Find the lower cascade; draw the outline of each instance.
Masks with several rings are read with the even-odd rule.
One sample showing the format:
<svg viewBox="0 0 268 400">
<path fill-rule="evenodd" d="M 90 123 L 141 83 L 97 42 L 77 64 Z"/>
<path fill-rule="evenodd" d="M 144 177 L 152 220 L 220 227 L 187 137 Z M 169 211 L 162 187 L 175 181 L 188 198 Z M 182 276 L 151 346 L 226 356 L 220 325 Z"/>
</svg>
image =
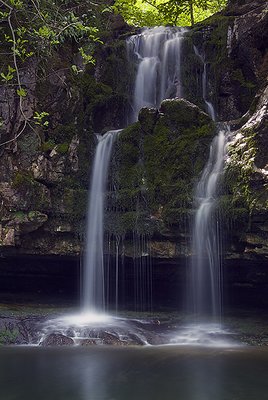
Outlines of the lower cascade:
<svg viewBox="0 0 268 400">
<path fill-rule="evenodd" d="M 236 344 L 229 340 L 229 332 L 221 326 L 222 300 L 222 283 L 221 241 L 220 222 L 216 213 L 217 198 L 220 180 L 223 173 L 225 160 L 228 129 L 227 127 L 222 126 L 211 144 L 209 157 L 195 191 L 195 200 L 197 207 L 192 227 L 193 241 L 192 247 L 193 257 L 191 268 L 190 287 L 190 309 L 188 310 L 193 316 L 191 323 L 183 328 L 171 341 L 171 343 L 185 345 L 194 345 L 228 347 Z"/>
<path fill-rule="evenodd" d="M 104 237 L 103 226 L 104 200 L 108 170 L 113 144 L 120 130 L 108 131 L 104 136 L 98 136 L 98 143 L 95 154 L 93 165 L 88 202 L 88 212 L 86 234 L 86 240 L 84 261 L 83 268 L 83 277 L 82 308 L 83 312 L 91 314 L 98 312 L 104 312 L 105 308 L 104 287 L 103 243 L 103 235 Z"/>
<path fill-rule="evenodd" d="M 192 269 L 192 279 L 193 301 L 194 312 L 198 317 L 209 316 L 219 319 L 221 314 L 222 282 L 221 261 L 220 252 L 221 248 L 220 241 L 220 229 L 215 211 L 217 199 L 217 193 L 219 181 L 223 171 L 226 148 L 226 138 L 224 130 L 220 130 L 218 134 L 211 145 L 209 159 L 204 169 L 200 180 L 196 188 L 195 197 L 198 206 L 194 220 L 193 233 L 193 247 L 194 259 Z"/>
</svg>

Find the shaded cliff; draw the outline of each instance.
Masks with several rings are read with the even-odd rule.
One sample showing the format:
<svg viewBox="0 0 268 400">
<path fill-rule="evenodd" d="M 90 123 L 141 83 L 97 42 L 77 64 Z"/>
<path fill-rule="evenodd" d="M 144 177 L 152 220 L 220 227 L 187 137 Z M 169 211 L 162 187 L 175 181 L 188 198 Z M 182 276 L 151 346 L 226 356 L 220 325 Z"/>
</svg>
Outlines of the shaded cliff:
<svg viewBox="0 0 268 400">
<path fill-rule="evenodd" d="M 218 120 L 231 122 L 229 156 L 218 205 L 218 214 L 222 221 L 226 247 L 225 266 L 235 267 L 230 274 L 231 281 L 255 282 L 266 281 L 260 275 L 251 277 L 254 264 L 264 266 L 268 256 L 267 139 L 267 6 L 261 1 L 250 2 L 232 1 L 226 10 L 197 25 L 187 33 L 184 43 L 182 78 L 186 100 L 177 99 L 164 101 L 159 109 L 141 109 L 138 122 L 123 130 L 115 147 L 107 194 L 106 233 L 115 244 L 120 239 L 120 254 L 130 258 L 150 254 L 156 262 L 173 265 L 174 260 L 180 260 L 180 266 L 190 257 L 191 222 L 194 211 L 193 190 L 208 157 L 209 148 L 216 127 L 206 113 L 202 95 L 202 74 L 206 63 L 208 79 L 208 100 L 215 104 Z M 35 129 L 27 127 L 18 139 L 0 147 L 1 156 L 0 161 L 0 252 L 2 256 L 19 255 L 33 255 L 78 256 L 82 250 L 89 174 L 96 143 L 94 133 L 126 126 L 131 104 L 135 66 L 129 64 L 125 42 L 131 31 L 119 17 L 111 17 L 110 28 L 103 35 L 104 44 L 98 46 L 95 53 L 96 65 L 84 68 L 75 43 L 67 42 L 61 51 L 55 51 L 42 65 L 36 57 L 24 65 L 21 78 L 29 94 L 22 104 Z M 10 140 L 18 133 L 23 122 L 20 114 L 18 98 L 12 86 L 0 86 L 1 142 Z M 34 123 L 35 111 L 45 110 L 48 114 L 42 124 Z M 135 247 L 132 236 L 146 238 L 146 246 Z M 249 266 L 249 273 L 237 271 L 240 265 Z M 75 64 L 82 67 L 79 74 L 70 67 Z M 194 46 L 203 57 L 203 62 L 194 50 Z M 40 71 L 44 72 L 41 79 L 36 79 Z"/>
</svg>

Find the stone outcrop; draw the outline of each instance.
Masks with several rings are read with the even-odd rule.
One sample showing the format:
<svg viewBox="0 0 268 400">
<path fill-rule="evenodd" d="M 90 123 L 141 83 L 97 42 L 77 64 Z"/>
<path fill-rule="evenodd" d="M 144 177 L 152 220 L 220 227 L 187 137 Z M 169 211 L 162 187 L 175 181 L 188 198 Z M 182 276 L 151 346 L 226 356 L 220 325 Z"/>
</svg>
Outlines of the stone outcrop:
<svg viewBox="0 0 268 400">
<path fill-rule="evenodd" d="M 208 98 L 215 106 L 218 119 L 224 121 L 239 118 L 248 111 L 254 97 L 267 78 L 268 69 L 266 45 L 268 38 L 267 28 L 268 20 L 266 3 L 260 0 L 252 2 L 230 2 L 229 7 L 225 10 L 196 25 L 188 34 L 188 40 L 185 41 L 184 46 L 187 53 L 186 60 L 182 73 L 183 79 L 186 83 L 184 92 L 187 98 L 200 106 L 200 84 L 203 67 L 199 57 L 193 51 L 194 44 L 205 61 L 208 81 Z M 197 77 L 195 81 L 191 80 L 192 73 Z"/>
<path fill-rule="evenodd" d="M 106 230 L 114 235 L 131 235 L 135 231 L 161 237 L 178 236 L 184 233 L 183 222 L 191 217 L 193 189 L 208 157 L 210 143 L 215 133 L 215 126 L 210 117 L 193 104 L 183 99 L 170 99 L 162 102 L 159 111 L 145 108 L 141 110 L 138 122 L 122 131 L 119 137 L 116 147 L 110 187 L 115 187 L 117 191 L 108 193 L 108 203 L 109 207 Z M 117 210 L 114 214 L 113 210 Z"/>
<path fill-rule="evenodd" d="M 144 108 L 139 115 L 139 121 L 123 130 L 116 145 L 111 169 L 109 190 L 107 194 L 106 231 L 115 242 L 119 237 L 122 244 L 120 254 L 133 259 L 150 253 L 155 259 L 173 261 L 190 257 L 191 221 L 194 210 L 193 190 L 208 157 L 210 143 L 216 131 L 215 126 L 206 113 L 202 96 L 202 75 L 204 66 L 193 47 L 202 55 L 206 64 L 208 81 L 208 100 L 215 104 L 218 120 L 229 122 L 232 130 L 228 163 L 219 204 L 219 209 L 228 241 L 226 262 L 235 265 L 236 260 L 248 262 L 267 262 L 267 234 L 268 230 L 267 209 L 267 82 L 268 66 L 266 46 L 267 40 L 267 7 L 264 1 L 232 0 L 224 11 L 197 25 L 188 32 L 183 43 L 185 56 L 182 71 L 183 91 L 187 100 L 175 99 L 164 101 L 159 110 Z M 10 255 L 27 255 L 78 256 L 81 252 L 87 203 L 88 182 L 96 140 L 93 132 L 101 133 L 127 125 L 135 67 L 128 64 L 125 40 L 130 31 L 120 17 L 110 17 L 114 31 L 104 35 L 104 44 L 96 52 L 96 65 L 84 67 L 76 75 L 70 68 L 72 63 L 81 64 L 75 44 L 67 43 L 65 54 L 55 52 L 47 62 L 52 69 L 40 81 L 35 78 L 45 67 L 35 57 L 25 66 L 21 78 L 28 95 L 22 103 L 24 113 L 31 122 L 24 128 L 24 121 L 20 112 L 18 98 L 12 86 L 0 86 L 0 112 L 1 116 L 0 137 L 0 254 L 6 257 Z M 134 248 L 132 236 L 146 237 L 149 246 Z M 48 112 L 43 121 L 34 119 L 35 112 Z"/>
<path fill-rule="evenodd" d="M 255 99 L 255 107 L 247 115 L 243 117 L 242 127 L 233 132 L 231 141 L 229 147 L 229 156 L 225 178 L 228 189 L 228 193 L 225 199 L 226 205 L 229 204 L 229 209 L 224 212 L 227 219 L 233 212 L 233 217 L 237 219 L 236 227 L 229 228 L 231 234 L 235 240 L 240 258 L 250 259 L 251 258 L 267 260 L 268 256 L 268 186 L 268 161 L 266 149 L 267 149 L 268 131 L 268 86 L 265 86 L 258 94 Z M 233 256 L 235 247 L 234 246 L 229 256 Z"/>
</svg>

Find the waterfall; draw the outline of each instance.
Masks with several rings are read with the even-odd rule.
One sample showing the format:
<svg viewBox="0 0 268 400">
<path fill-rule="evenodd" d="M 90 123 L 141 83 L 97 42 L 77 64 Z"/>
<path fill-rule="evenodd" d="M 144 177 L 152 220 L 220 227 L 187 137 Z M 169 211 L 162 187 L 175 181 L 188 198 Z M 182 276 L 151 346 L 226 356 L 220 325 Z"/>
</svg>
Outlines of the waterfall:
<svg viewBox="0 0 268 400">
<path fill-rule="evenodd" d="M 86 241 L 84 261 L 83 282 L 83 292 L 82 296 L 83 311 L 90 313 L 94 313 L 97 311 L 104 311 L 105 307 L 104 288 L 104 276 L 103 253 L 103 238 L 104 234 L 103 229 L 104 200 L 108 170 L 113 144 L 117 135 L 120 130 L 109 131 L 103 136 L 98 136 L 98 143 L 95 154 L 92 173 L 88 202 L 88 213 L 86 235 Z"/>
<path fill-rule="evenodd" d="M 211 316 L 215 320 L 220 319 L 221 314 L 222 292 L 222 271 L 220 251 L 221 250 L 220 229 L 215 209 L 217 198 L 219 181 L 223 172 L 226 149 L 226 133 L 228 129 L 223 127 L 218 128 L 218 133 L 211 144 L 209 158 L 195 191 L 195 200 L 198 205 L 194 220 L 193 229 L 193 247 L 194 261 L 192 267 L 192 287 L 193 305 L 194 311 L 197 317 Z M 198 51 L 196 47 L 194 47 L 195 54 L 200 58 L 203 64 L 202 85 L 202 94 L 206 107 L 208 113 L 213 120 L 216 121 L 216 114 L 212 103 L 207 100 L 207 65 L 204 58 Z"/>
<path fill-rule="evenodd" d="M 226 143 L 225 130 L 220 130 L 218 134 L 213 141 L 210 150 L 209 158 L 196 189 L 195 196 L 198 206 L 194 220 L 193 235 L 193 252 L 195 256 L 192 272 L 192 284 L 194 307 L 194 311 L 198 317 L 209 315 L 215 319 L 220 318 L 221 312 L 221 303 L 222 295 L 221 291 L 222 283 L 222 277 L 220 251 L 220 235 L 217 217 L 214 212 L 217 199 L 217 191 L 220 178 L 223 172 Z"/>
<path fill-rule="evenodd" d="M 194 46 L 194 51 L 195 53 L 200 59 L 203 64 L 202 83 L 202 96 L 206 106 L 206 110 L 214 122 L 216 119 L 216 114 L 214 108 L 212 104 L 208 99 L 207 92 L 207 85 L 208 87 L 207 78 L 207 63 L 206 63 L 204 58 L 198 50 L 196 46 Z"/>
<path fill-rule="evenodd" d="M 133 113 L 130 119 L 132 123 L 137 120 L 139 111 L 143 107 L 159 107 L 162 100 L 167 98 L 182 97 L 181 67 L 181 46 L 186 28 L 179 28 L 156 27 L 152 28 L 144 28 L 140 34 L 131 36 L 128 40 L 127 43 L 129 57 L 134 61 L 138 60 L 139 63 L 134 86 L 133 105 Z"/>
</svg>

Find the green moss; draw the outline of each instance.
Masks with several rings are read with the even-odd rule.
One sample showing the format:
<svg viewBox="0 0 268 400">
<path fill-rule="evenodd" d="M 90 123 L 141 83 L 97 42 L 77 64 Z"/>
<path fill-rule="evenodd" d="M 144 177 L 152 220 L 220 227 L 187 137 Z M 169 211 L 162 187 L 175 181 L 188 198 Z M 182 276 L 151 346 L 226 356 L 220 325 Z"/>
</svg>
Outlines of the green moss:
<svg viewBox="0 0 268 400">
<path fill-rule="evenodd" d="M 141 125 L 142 131 L 145 133 L 152 133 L 152 131 L 159 117 L 159 113 L 156 109 L 142 108 L 139 114 L 139 121 Z"/>
<path fill-rule="evenodd" d="M 12 328 L 7 328 L 7 327 L 1 330 L 0 331 L 0 345 L 8 345 L 15 344 L 17 340 L 19 333 L 18 329 Z"/>
<path fill-rule="evenodd" d="M 77 126 L 76 125 L 72 123 L 73 124 L 59 124 L 54 130 L 49 132 L 49 140 L 46 142 L 52 144 L 53 141 L 56 144 L 60 144 L 68 142 L 70 143 L 77 130 Z"/>
<path fill-rule="evenodd" d="M 227 168 L 225 176 L 225 184 L 229 192 L 233 197 L 233 202 L 237 203 L 248 210 L 248 214 L 252 214 L 254 211 L 259 209 L 264 211 L 266 207 L 265 203 L 263 203 L 261 194 L 252 188 L 252 184 L 254 181 L 254 177 L 255 169 L 254 162 L 257 150 L 256 135 L 252 129 L 243 129 L 241 131 L 242 135 L 229 146 L 230 161 Z"/>
<path fill-rule="evenodd" d="M 76 222 L 80 221 L 85 218 L 86 214 L 87 206 L 87 199 L 88 191 L 78 188 L 74 189 L 60 186 L 56 186 L 53 190 L 52 194 L 54 207 L 52 211 L 52 215 L 57 217 L 60 216 L 60 218 L 65 219 L 69 222 Z"/>
<path fill-rule="evenodd" d="M 177 99 L 175 100 L 164 100 L 161 105 L 160 112 L 165 113 L 164 117 L 162 121 L 167 128 L 171 128 L 175 127 L 176 130 L 188 128 L 190 124 L 191 128 L 199 127 L 205 124 L 209 124 L 211 121 L 207 114 L 200 112 L 200 109 L 195 105 L 183 99 Z"/>
<path fill-rule="evenodd" d="M 27 187 L 31 186 L 30 187 L 34 184 L 34 180 L 32 174 L 27 172 L 16 172 L 13 178 L 12 186 L 15 188 Z"/>
<path fill-rule="evenodd" d="M 34 221 L 46 221 L 47 219 L 47 215 L 42 213 L 38 211 L 30 211 L 28 214 L 28 216 L 29 220 Z"/>
<path fill-rule="evenodd" d="M 12 218 L 17 221 L 20 222 L 20 221 L 24 221 L 27 216 L 24 212 L 20 211 L 17 212 L 16 211 L 13 215 L 12 213 Z"/>
<path fill-rule="evenodd" d="M 43 210 L 47 210 L 50 206 L 50 200 L 48 196 L 48 192 L 45 186 L 36 181 L 33 177 L 31 173 L 25 171 L 21 171 L 14 174 L 12 184 L 13 188 L 16 190 L 23 201 L 21 202 L 23 203 L 21 207 L 22 209 L 27 208 L 29 209 L 29 203 L 33 209 L 42 211 Z"/>
<path fill-rule="evenodd" d="M 39 150 L 40 143 L 40 139 L 36 133 L 31 131 L 32 132 L 27 133 L 23 133 L 25 134 L 21 136 L 18 141 L 18 147 L 21 151 L 29 156 L 29 157 L 35 155 Z"/>
<path fill-rule="evenodd" d="M 232 79 L 240 83 L 241 85 L 242 86 L 248 89 L 254 89 L 256 86 L 256 84 L 245 79 L 243 72 L 241 69 L 234 69 L 232 73 Z"/>
<path fill-rule="evenodd" d="M 62 144 L 58 144 L 56 148 L 56 151 L 60 154 L 66 154 L 68 152 L 69 148 L 69 143 L 60 143 Z"/>
<path fill-rule="evenodd" d="M 166 207 L 163 213 L 163 217 L 167 225 L 172 226 L 179 225 L 179 226 L 189 220 L 191 216 L 191 210 L 192 209 L 180 207 L 182 208 L 168 208 Z"/>
<path fill-rule="evenodd" d="M 55 146 L 56 145 L 54 140 L 52 139 L 49 140 L 43 143 L 42 144 L 41 148 L 43 152 L 50 152 Z"/>
<path fill-rule="evenodd" d="M 197 178 L 204 166 L 209 152 L 209 146 L 215 131 L 215 126 L 208 116 L 195 106 L 185 100 L 172 100 L 161 103 L 161 114 L 156 117 L 153 111 L 143 110 L 141 121 L 123 130 L 118 140 L 116 152 L 116 162 L 112 165 L 113 171 L 113 184 L 116 188 L 116 193 L 109 193 L 109 202 L 113 208 L 129 216 L 124 220 L 123 216 L 120 221 L 126 229 L 131 230 L 141 229 L 142 221 L 146 224 L 146 231 L 151 231 L 155 229 L 160 232 L 163 223 L 170 226 L 178 225 L 191 214 L 193 189 Z M 150 121 L 147 125 L 147 116 Z M 116 226 L 115 220 L 112 225 Z"/>
<path fill-rule="evenodd" d="M 242 231 L 247 229 L 249 221 L 249 211 L 246 203 L 241 199 L 240 200 L 236 199 L 231 195 L 224 195 L 219 198 L 216 208 L 216 211 L 218 211 L 221 217 L 221 222 L 223 229 L 228 230 L 237 231 L 241 233 Z"/>
</svg>

